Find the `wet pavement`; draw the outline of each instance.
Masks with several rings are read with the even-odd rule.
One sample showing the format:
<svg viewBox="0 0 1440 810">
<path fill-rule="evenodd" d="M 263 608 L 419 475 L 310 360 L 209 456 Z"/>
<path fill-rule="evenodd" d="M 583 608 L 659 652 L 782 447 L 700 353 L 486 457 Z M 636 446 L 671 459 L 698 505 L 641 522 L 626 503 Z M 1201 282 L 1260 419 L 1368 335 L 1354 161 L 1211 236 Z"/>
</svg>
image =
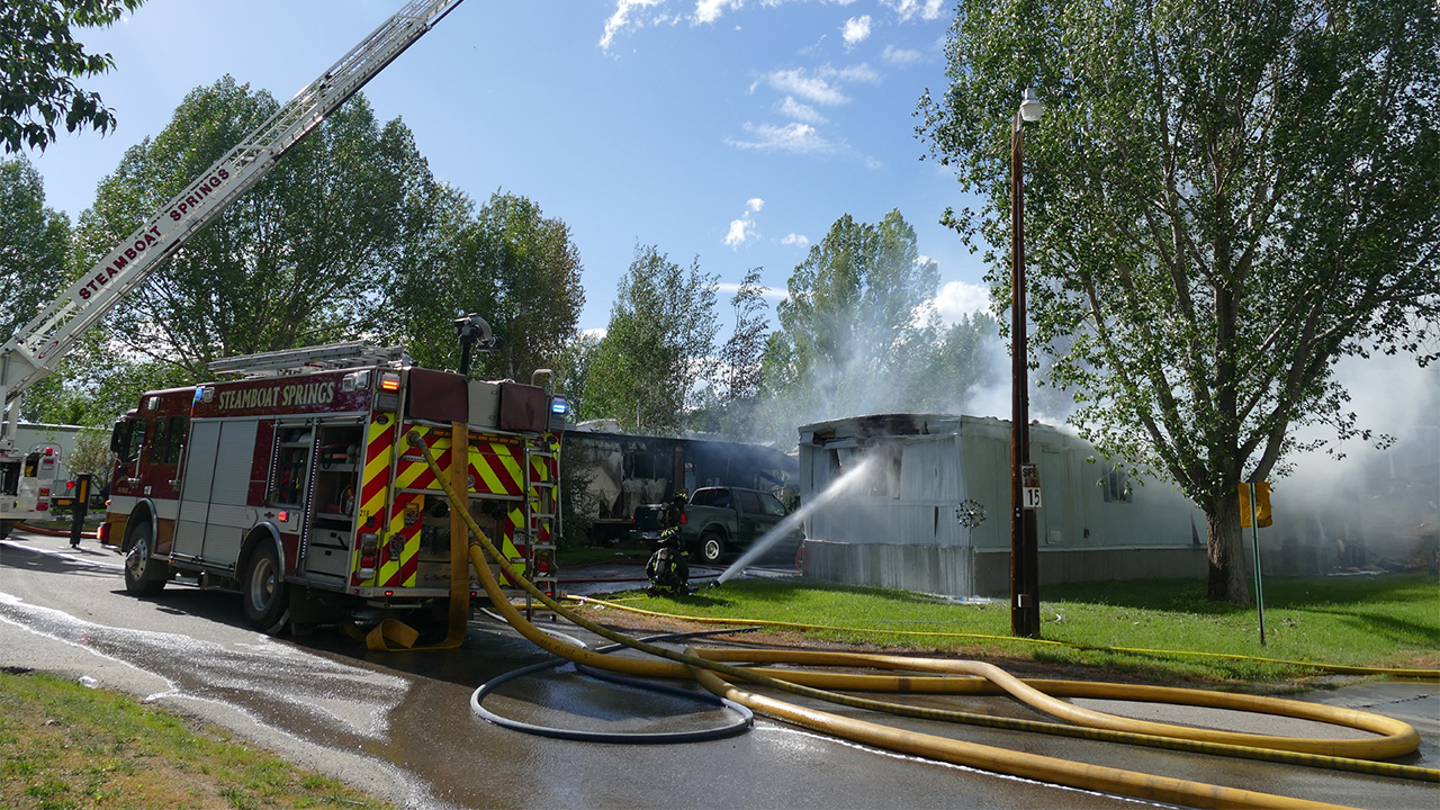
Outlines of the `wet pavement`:
<svg viewBox="0 0 1440 810">
<path fill-rule="evenodd" d="M 645 745 L 581 742 L 536 736 L 490 724 L 472 714 L 469 701 L 477 687 L 505 673 L 549 659 L 502 623 L 482 615 L 472 622 L 463 648 L 447 652 L 375 653 L 336 631 L 276 640 L 246 629 L 238 595 L 173 585 L 152 599 L 125 595 L 119 557 L 88 542 L 75 552 L 58 539 L 22 535 L 0 544 L 0 666 L 54 671 L 69 677 L 91 676 L 108 686 L 218 722 L 309 768 L 333 774 L 406 807 L 666 807 L 852 807 L 1101 808 L 1136 802 L 887 753 L 757 718 L 748 733 L 704 743 Z M 1000 746 L 1221 784 L 1375 808 L 1440 807 L 1440 791 L 1433 785 L 917 721 L 899 721 L 909 728 Z M 485 699 L 487 710 L 534 725 L 613 732 L 695 730 L 732 722 L 729 712 L 683 698 L 596 680 L 563 666 L 509 681 Z M 1426 742 L 1409 764 L 1440 765 L 1440 688 L 1434 684 L 1365 683 L 1305 698 L 1397 716 L 1415 725 Z M 566 590 L 633 588 L 636 565 L 573 569 L 574 581 Z M 1035 718 L 1028 710 L 996 698 L 945 699 L 948 707 Z M 1273 731 L 1273 717 L 1200 717 L 1199 723 Z M 600 641 L 571 625 L 543 620 L 540 625 L 599 647 Z M 1158 710 L 1118 702 L 1106 710 L 1144 712 Z"/>
</svg>

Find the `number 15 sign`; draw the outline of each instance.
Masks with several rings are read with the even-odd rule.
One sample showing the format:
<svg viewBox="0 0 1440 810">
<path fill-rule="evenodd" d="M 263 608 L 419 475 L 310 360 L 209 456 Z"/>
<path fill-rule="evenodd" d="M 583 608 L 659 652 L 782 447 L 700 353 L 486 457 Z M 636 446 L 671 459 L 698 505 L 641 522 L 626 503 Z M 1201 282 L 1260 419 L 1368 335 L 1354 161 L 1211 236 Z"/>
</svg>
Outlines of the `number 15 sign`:
<svg viewBox="0 0 1440 810">
<path fill-rule="evenodd" d="M 1041 492 L 1037 465 L 1031 464 L 1021 465 L 1022 493 L 1021 504 L 1024 509 L 1032 510 L 1041 508 Z"/>
</svg>

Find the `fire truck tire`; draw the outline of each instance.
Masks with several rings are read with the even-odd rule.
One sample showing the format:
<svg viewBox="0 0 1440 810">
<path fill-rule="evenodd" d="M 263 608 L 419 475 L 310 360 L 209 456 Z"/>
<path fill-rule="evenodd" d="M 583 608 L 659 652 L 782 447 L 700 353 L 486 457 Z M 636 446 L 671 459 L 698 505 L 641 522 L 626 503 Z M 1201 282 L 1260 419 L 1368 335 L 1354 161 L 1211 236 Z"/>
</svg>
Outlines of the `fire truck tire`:
<svg viewBox="0 0 1440 810">
<path fill-rule="evenodd" d="M 714 565 L 720 563 L 725 554 L 726 550 L 724 537 L 720 533 L 713 531 L 707 531 L 700 537 L 700 556 L 706 564 Z"/>
<path fill-rule="evenodd" d="M 0 520 L 0 539 L 6 539 L 10 534 L 14 521 L 4 520 Z"/>
<path fill-rule="evenodd" d="M 248 622 L 256 629 L 269 635 L 278 634 L 289 620 L 288 586 L 282 580 L 278 556 L 272 545 L 262 542 L 254 550 L 247 559 L 241 590 L 245 614 Z"/>
<path fill-rule="evenodd" d="M 130 536 L 130 542 L 124 561 L 124 579 L 127 592 L 135 596 L 153 596 L 161 591 L 169 577 L 168 563 L 154 558 L 154 547 L 153 528 L 148 520 L 142 519 L 135 523 Z"/>
</svg>

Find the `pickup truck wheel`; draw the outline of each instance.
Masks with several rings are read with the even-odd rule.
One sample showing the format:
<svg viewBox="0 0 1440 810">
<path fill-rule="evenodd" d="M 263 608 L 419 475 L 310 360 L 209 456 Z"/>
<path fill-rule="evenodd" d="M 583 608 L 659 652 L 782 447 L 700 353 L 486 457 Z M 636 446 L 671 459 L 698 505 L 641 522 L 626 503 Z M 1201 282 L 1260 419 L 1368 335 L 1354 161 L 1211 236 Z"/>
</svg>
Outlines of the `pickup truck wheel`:
<svg viewBox="0 0 1440 810">
<path fill-rule="evenodd" d="M 720 563 L 725 553 L 725 544 L 723 536 L 713 531 L 707 531 L 700 537 L 700 555 L 704 562 L 711 565 Z"/>
<path fill-rule="evenodd" d="M 131 535 L 131 543 L 125 557 L 124 566 L 124 579 L 127 592 L 135 596 L 153 596 L 161 591 L 169 576 L 168 563 L 154 559 L 154 545 L 153 530 L 148 520 L 141 520 L 134 528 Z"/>
<path fill-rule="evenodd" d="M 273 546 L 269 543 L 262 541 L 248 559 L 241 590 L 246 618 L 254 628 L 269 635 L 275 635 L 284 627 L 289 617 L 288 585 L 281 580 L 281 571 L 278 556 Z"/>
</svg>

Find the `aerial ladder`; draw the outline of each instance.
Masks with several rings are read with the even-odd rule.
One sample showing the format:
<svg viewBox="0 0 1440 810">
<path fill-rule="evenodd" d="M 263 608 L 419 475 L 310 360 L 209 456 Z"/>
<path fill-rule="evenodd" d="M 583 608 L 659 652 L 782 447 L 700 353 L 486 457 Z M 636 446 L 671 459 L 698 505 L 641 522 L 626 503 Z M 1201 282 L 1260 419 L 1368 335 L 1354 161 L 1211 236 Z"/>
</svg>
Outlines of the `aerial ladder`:
<svg viewBox="0 0 1440 810">
<path fill-rule="evenodd" d="M 35 463 L 37 455 L 48 458 L 40 447 L 17 448 L 21 394 L 53 371 L 82 335 L 192 238 L 270 171 L 284 154 L 464 0 L 411 0 L 189 185 L 127 239 L 121 242 L 0 348 L 0 538 L 7 534 L 12 523 L 42 514 L 55 464 Z"/>
</svg>

